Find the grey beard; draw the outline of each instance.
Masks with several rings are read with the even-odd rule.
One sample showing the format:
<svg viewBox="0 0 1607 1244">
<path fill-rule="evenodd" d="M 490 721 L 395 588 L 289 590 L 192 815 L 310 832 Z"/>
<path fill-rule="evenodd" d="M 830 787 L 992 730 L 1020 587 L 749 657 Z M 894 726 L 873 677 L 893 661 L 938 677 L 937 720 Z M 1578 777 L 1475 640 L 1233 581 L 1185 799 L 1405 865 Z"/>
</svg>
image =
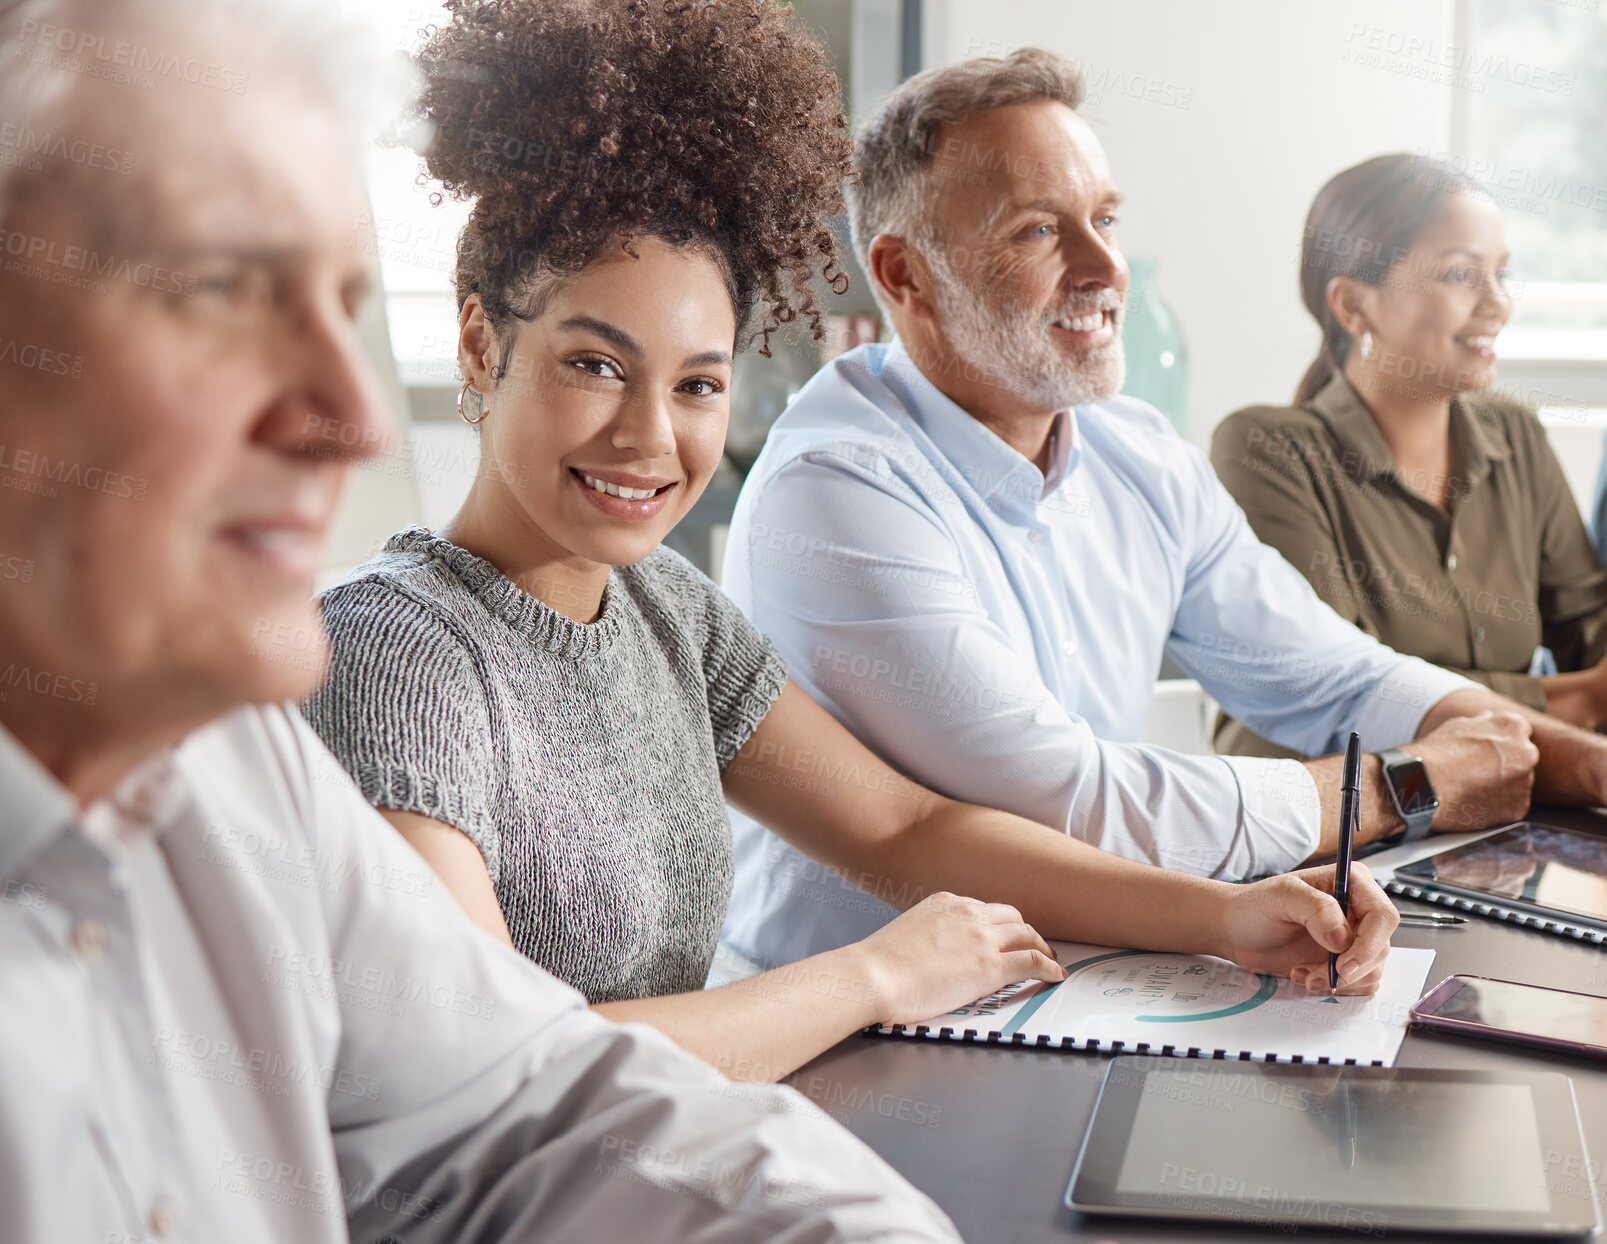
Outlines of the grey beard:
<svg viewBox="0 0 1607 1244">
<path fill-rule="evenodd" d="M 940 251 L 927 257 L 934 277 L 943 326 L 950 347 L 964 363 L 994 384 L 1050 411 L 1108 399 L 1119 391 L 1125 379 L 1125 359 L 1119 334 L 1120 314 L 1116 322 L 1117 334 L 1111 344 L 1079 365 L 1068 362 L 1055 349 L 1048 336 L 1047 325 L 966 288 Z"/>
</svg>

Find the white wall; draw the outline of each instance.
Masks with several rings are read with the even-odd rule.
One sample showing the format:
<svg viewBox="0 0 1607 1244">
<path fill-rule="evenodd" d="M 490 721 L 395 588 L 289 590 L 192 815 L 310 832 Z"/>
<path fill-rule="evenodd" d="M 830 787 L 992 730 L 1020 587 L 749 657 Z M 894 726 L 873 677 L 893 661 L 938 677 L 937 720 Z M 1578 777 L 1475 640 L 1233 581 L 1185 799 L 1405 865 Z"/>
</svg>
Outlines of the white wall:
<svg viewBox="0 0 1607 1244">
<path fill-rule="evenodd" d="M 1030 44 L 1048 47 L 1083 63 L 1091 92 L 1081 112 L 1100 135 L 1127 200 L 1119 233 L 1127 254 L 1155 256 L 1162 295 L 1183 323 L 1189 352 L 1189 436 L 1204 445 L 1218 419 L 1252 401 L 1287 401 L 1318 344 L 1317 330 L 1298 300 L 1297 267 L 1303 217 L 1325 179 L 1361 159 L 1392 150 L 1449 147 L 1452 87 L 1436 82 L 1433 55 L 1453 42 L 1453 0 L 1026 0 L 927 0 L 926 63 L 931 66 Z M 1377 56 L 1378 64 L 1358 63 L 1358 55 Z"/>
</svg>

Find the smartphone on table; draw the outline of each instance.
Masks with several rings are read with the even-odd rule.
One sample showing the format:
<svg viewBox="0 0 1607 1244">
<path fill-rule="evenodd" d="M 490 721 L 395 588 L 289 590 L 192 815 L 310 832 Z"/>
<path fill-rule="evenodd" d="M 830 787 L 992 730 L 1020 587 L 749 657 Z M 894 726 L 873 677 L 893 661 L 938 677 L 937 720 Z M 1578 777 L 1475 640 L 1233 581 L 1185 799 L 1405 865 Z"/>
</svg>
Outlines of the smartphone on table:
<svg viewBox="0 0 1607 1244">
<path fill-rule="evenodd" d="M 1443 980 L 1413 1006 L 1410 1019 L 1421 1027 L 1607 1060 L 1607 997 L 1477 976 L 1453 975 Z"/>
</svg>

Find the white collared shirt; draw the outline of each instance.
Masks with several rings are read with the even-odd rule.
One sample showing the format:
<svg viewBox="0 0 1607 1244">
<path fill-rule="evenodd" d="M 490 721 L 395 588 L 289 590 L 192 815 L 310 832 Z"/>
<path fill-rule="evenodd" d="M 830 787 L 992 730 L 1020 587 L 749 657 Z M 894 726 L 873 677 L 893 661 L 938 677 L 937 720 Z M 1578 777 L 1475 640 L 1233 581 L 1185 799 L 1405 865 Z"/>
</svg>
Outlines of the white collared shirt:
<svg viewBox="0 0 1607 1244">
<path fill-rule="evenodd" d="M 1467 680 L 1384 647 L 1337 616 L 1276 551 L 1258 541 L 1204 457 L 1143 402 L 1119 397 L 1058 415 L 1048 476 L 945 396 L 897 343 L 856 348 L 819 372 L 777 421 L 742 490 L 727 541 L 722 586 L 787 656 L 790 676 L 882 758 L 925 785 L 960 800 L 1012 811 L 1124 856 L 1194 873 L 1239 878 L 1288 869 L 1310 856 L 1320 837 L 1320 810 L 1310 774 L 1296 761 L 1191 756 L 1137 743 L 1164 651 L 1252 729 L 1309 755 L 1337 751 L 1352 728 L 1370 750 L 1409 740 L 1426 710 Z M 854 941 L 888 920 L 893 909 L 816 866 L 747 818 L 733 812 L 738 869 L 724 944 L 765 967 Z"/>
<path fill-rule="evenodd" d="M 375 813 L 293 710 L 240 709 L 143 768 L 87 813 L 2 729 L 0 742 L 0 975 L 0 1238 L 11 1244 L 293 1241 L 304 1244 L 384 1237 L 407 1241 L 701 1239 L 956 1239 L 939 1210 L 791 1089 L 733 1084 L 643 1025 L 612 1025 L 586 1009 L 579 994 L 474 927 L 421 858 Z"/>
</svg>

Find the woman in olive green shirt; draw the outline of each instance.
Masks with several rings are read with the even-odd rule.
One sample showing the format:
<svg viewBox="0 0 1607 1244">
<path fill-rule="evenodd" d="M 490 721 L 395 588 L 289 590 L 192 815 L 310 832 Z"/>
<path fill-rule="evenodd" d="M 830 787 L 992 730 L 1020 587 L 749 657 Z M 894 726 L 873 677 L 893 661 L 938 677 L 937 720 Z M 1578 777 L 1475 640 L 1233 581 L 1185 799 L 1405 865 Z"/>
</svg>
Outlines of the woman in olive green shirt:
<svg viewBox="0 0 1607 1244">
<path fill-rule="evenodd" d="M 1250 407 L 1224 419 L 1213 436 L 1212 463 L 1262 539 L 1279 549 L 1338 613 L 1392 647 L 1456 670 L 1512 698 L 1592 729 L 1607 724 L 1607 570 L 1597 558 L 1559 464 L 1533 411 L 1495 392 L 1495 340 L 1511 313 L 1501 215 L 1477 186 L 1443 165 L 1408 155 L 1379 156 L 1334 177 L 1319 194 L 1307 218 L 1301 273 L 1302 300 L 1322 328 L 1323 345 L 1290 407 Z M 1217 730 L 1217 749 L 1242 754 L 1288 754 L 1225 717 Z M 1561 673 L 1534 674 L 1541 645 L 1550 650 Z"/>
</svg>

